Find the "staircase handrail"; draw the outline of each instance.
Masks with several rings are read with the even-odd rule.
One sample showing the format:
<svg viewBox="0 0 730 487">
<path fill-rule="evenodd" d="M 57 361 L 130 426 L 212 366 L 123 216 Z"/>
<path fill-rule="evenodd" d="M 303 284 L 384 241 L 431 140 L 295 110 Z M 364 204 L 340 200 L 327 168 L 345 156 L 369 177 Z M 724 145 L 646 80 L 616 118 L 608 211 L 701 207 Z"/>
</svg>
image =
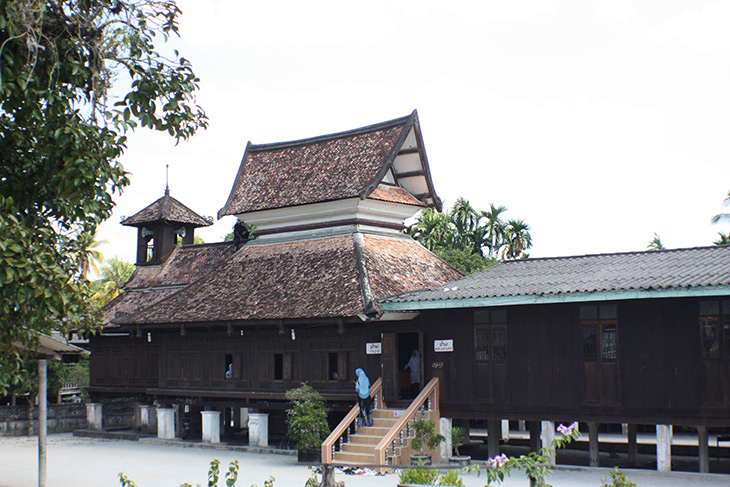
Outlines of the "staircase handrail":
<svg viewBox="0 0 730 487">
<path fill-rule="evenodd" d="M 324 465 L 331 464 L 333 459 L 333 448 L 336 443 L 350 427 L 360 413 L 360 409 L 359 404 L 355 404 L 348 414 L 344 418 L 321 445 L 321 460 Z M 371 386 L 369 391 L 370 397 L 374 399 L 374 407 L 380 409 L 384 409 L 384 401 L 382 391 L 382 378 L 378 378 Z"/>
<path fill-rule="evenodd" d="M 439 411 L 439 379 L 434 377 L 423 389 L 399 419 L 390 429 L 374 449 L 374 463 L 377 465 L 386 465 L 386 449 L 391 443 L 401 432 L 424 404 L 430 397 L 433 410 Z"/>
</svg>

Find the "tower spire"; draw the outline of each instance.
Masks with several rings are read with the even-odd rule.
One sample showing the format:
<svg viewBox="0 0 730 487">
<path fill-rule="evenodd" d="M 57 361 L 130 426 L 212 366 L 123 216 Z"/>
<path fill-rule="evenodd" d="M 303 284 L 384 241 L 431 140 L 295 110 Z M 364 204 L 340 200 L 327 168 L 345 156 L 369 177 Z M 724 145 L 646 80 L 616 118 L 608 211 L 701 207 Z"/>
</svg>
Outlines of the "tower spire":
<svg viewBox="0 0 730 487">
<path fill-rule="evenodd" d="M 169 196 L 170 192 L 169 187 L 169 164 L 166 164 L 166 181 L 165 196 Z"/>
</svg>

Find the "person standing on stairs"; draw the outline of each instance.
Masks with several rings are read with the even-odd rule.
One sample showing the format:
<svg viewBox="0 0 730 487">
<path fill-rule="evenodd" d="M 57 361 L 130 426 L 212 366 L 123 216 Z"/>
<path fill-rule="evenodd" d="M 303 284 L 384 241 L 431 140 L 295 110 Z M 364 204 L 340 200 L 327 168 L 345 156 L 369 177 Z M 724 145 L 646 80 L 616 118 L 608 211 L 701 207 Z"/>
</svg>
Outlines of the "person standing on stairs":
<svg viewBox="0 0 730 487">
<path fill-rule="evenodd" d="M 372 403 L 369 392 L 370 386 L 370 382 L 363 369 L 359 368 L 355 371 L 357 378 L 355 387 L 358 397 L 358 403 L 364 426 L 372 426 L 372 414 L 370 410 Z"/>
</svg>

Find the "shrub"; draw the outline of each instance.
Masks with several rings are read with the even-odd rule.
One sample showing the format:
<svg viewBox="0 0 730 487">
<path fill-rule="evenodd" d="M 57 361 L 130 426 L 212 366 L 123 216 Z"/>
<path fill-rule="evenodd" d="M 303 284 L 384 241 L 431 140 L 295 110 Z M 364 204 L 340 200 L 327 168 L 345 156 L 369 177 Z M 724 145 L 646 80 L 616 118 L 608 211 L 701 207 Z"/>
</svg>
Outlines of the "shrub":
<svg viewBox="0 0 730 487">
<path fill-rule="evenodd" d="M 306 383 L 302 383 L 301 387 L 286 392 L 287 399 L 293 402 L 293 406 L 287 411 L 288 436 L 295 442 L 295 447 L 301 451 L 318 449 L 330 433 L 327 417 L 328 410 L 325 405 L 325 401 L 319 393 Z"/>
</svg>

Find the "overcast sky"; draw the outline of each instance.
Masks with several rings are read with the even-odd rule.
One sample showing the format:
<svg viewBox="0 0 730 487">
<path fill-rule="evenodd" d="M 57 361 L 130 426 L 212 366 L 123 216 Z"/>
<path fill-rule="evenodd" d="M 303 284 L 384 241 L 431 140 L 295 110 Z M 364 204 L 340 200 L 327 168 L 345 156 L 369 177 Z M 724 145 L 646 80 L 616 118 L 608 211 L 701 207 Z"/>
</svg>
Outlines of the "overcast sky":
<svg viewBox="0 0 730 487">
<path fill-rule="evenodd" d="M 530 225 L 534 244 L 530 256 L 537 257 L 644 250 L 656 231 L 667 248 L 711 245 L 718 231 L 728 232 L 730 225 L 711 225 L 710 217 L 724 210 L 722 203 L 730 188 L 730 2 L 694 0 L 586 0 L 378 1 L 300 1 L 182 0 L 181 38 L 173 44 L 192 63 L 201 80 L 198 100 L 210 118 L 210 128 L 178 146 L 168 136 L 140 130 L 132 135 L 123 161 L 133 183 L 118 197 L 114 216 L 102 225 L 98 239 L 111 242 L 100 248 L 105 256 L 135 261 L 136 229 L 119 226 L 121 216 L 130 216 L 163 195 L 166 163 L 170 164 L 170 193 L 199 214 L 214 216 L 225 203 L 247 143 L 271 143 L 333 133 L 404 116 L 417 108 L 436 190 L 447 208 L 461 195 L 480 210 L 492 203 L 508 206 L 507 218 L 522 218 Z M 220 241 L 233 225 L 232 216 L 198 232 L 207 242 Z"/>
</svg>

